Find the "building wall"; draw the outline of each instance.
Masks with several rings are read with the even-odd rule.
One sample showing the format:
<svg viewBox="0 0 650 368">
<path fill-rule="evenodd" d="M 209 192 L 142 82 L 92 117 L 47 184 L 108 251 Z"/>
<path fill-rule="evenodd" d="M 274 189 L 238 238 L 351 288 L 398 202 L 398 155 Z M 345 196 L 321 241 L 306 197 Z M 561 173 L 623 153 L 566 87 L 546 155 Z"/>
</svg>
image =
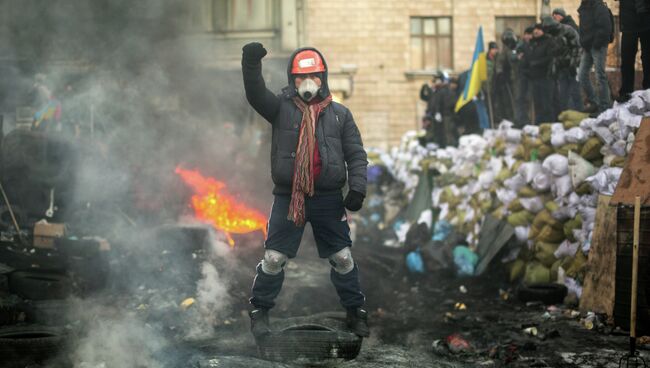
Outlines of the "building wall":
<svg viewBox="0 0 650 368">
<path fill-rule="evenodd" d="M 304 21 L 303 36 L 304 44 L 314 46 L 322 50 L 332 71 L 338 70 L 344 64 L 356 64 L 357 70 L 354 80 L 354 91 L 351 97 L 342 102 L 352 110 L 367 146 L 387 147 L 397 144 L 405 131 L 418 127 L 425 106 L 418 98 L 419 87 L 431 77 L 407 75 L 409 64 L 409 17 L 414 16 L 451 16 L 453 25 L 453 58 L 455 71 L 463 71 L 469 67 L 474 49 L 476 33 L 479 25 L 483 26 L 485 44 L 495 38 L 495 16 L 540 16 L 541 0 L 389 0 L 385 1 L 363 0 L 330 0 L 326 1 L 304 0 Z M 550 8 L 562 7 L 577 20 L 577 9 L 581 0 L 553 0 Z M 616 15 L 617 4 L 609 0 L 611 8 Z"/>
</svg>

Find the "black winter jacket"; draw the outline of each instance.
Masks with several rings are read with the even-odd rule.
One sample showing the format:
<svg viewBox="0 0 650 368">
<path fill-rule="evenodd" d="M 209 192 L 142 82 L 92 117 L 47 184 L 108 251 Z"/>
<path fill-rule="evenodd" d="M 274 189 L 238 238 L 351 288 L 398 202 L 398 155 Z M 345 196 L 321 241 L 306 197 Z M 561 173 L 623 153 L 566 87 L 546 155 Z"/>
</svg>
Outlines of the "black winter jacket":
<svg viewBox="0 0 650 368">
<path fill-rule="evenodd" d="M 288 77 L 288 84 L 278 96 L 267 89 L 261 71 L 262 67 L 261 62 L 254 65 L 247 64 L 242 58 L 242 70 L 246 96 L 251 106 L 272 125 L 271 167 L 272 179 L 275 185 L 274 194 L 282 195 L 291 194 L 295 155 L 302 118 L 302 113 L 291 99 L 297 95 L 290 72 L 293 59 L 298 52 L 308 49 L 321 53 L 313 48 L 298 49 L 290 58 L 287 71 Z M 333 101 L 320 113 L 316 128 L 316 137 L 322 164 L 321 172 L 315 183 L 316 194 L 340 193 L 347 180 L 349 189 L 365 195 L 367 182 L 367 155 L 364 149 L 359 131 L 350 112 L 345 106 Z M 322 77 L 322 84 L 319 95 L 324 98 L 330 94 L 327 84 L 327 71 Z M 324 64 L 326 59 L 321 55 Z"/>
<path fill-rule="evenodd" d="M 579 32 L 579 28 L 577 24 L 571 15 L 566 15 L 568 16 L 564 17 L 560 23 L 567 25 L 571 27 L 578 32 Z"/>
<path fill-rule="evenodd" d="M 612 31 L 612 26 L 609 10 L 605 3 L 601 0 L 583 0 L 578 10 L 580 22 L 580 42 L 583 48 L 587 50 L 596 49 L 606 47 L 609 43 Z"/>
<path fill-rule="evenodd" d="M 539 79 L 548 77 L 553 59 L 553 42 L 548 35 L 544 35 L 537 38 L 533 38 L 530 42 L 530 50 L 524 57 L 528 74 L 531 79 Z"/>
<path fill-rule="evenodd" d="M 620 0 L 620 26 L 621 32 L 641 32 L 650 31 L 650 0 Z"/>
</svg>

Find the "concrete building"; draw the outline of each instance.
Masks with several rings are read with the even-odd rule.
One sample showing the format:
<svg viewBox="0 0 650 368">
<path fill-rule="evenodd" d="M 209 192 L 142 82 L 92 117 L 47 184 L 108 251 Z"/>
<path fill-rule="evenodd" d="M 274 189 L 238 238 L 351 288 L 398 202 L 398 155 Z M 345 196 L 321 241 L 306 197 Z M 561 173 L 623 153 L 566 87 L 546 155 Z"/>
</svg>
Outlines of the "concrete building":
<svg viewBox="0 0 650 368">
<path fill-rule="evenodd" d="M 543 6 L 549 11 L 555 7 L 562 7 L 577 20 L 578 0 L 526 0 L 515 1 L 497 0 L 389 0 L 383 1 L 361 0 L 352 1 L 340 0 L 199 0 L 179 1 L 167 0 L 177 8 L 163 8 L 157 5 L 139 7 L 143 13 L 137 22 L 156 24 L 157 17 L 164 17 L 173 27 L 182 29 L 182 36 L 187 42 L 183 52 L 193 53 L 204 67 L 232 74 L 232 81 L 238 80 L 241 46 L 253 40 L 262 42 L 269 50 L 264 71 L 272 88 L 278 90 L 286 83 L 286 64 L 288 55 L 298 46 L 311 45 L 323 50 L 330 68 L 330 84 L 336 98 L 342 100 L 353 112 L 367 145 L 385 147 L 396 144 L 405 131 L 418 127 L 424 107 L 418 96 L 419 89 L 438 68 L 460 73 L 469 67 L 479 26 L 483 27 L 485 43 L 498 38 L 504 29 L 510 27 L 519 33 L 539 19 Z M 0 27 L 0 35 L 10 35 L 10 25 L 17 12 L 1 11 L 5 18 Z M 13 37 L 0 37 L 0 50 L 9 50 L 2 45 L 15 44 Z M 10 0 L 3 6 L 9 10 L 23 1 Z M 87 19 L 91 22 L 102 14 L 95 9 Z M 617 14 L 618 3 L 608 0 L 611 9 Z M 616 45 L 613 45 L 612 66 L 616 66 Z M 74 32 L 60 33 L 72 37 Z"/>
<path fill-rule="evenodd" d="M 418 127 L 424 107 L 418 98 L 419 87 L 439 68 L 459 73 L 470 66 L 478 26 L 483 27 L 485 41 L 498 40 L 504 29 L 511 28 L 520 33 L 539 18 L 544 6 L 549 10 L 561 6 L 578 21 L 577 9 L 581 0 L 554 0 L 549 3 L 542 0 L 507 1 L 501 0 L 395 0 L 383 1 L 361 0 L 352 1 L 340 0 L 317 1 L 305 0 L 251 0 L 247 1 L 227 0 L 195 0 L 195 22 L 213 45 L 215 38 L 230 51 L 221 55 L 226 59 L 239 57 L 242 43 L 252 39 L 258 40 L 270 46 L 270 57 L 285 60 L 289 52 L 298 46 L 311 45 L 321 49 L 327 58 L 331 73 L 332 90 L 351 109 L 368 145 L 384 147 L 396 144 L 405 131 Z M 610 8 L 617 14 L 617 3 L 610 1 Z M 223 59 L 215 55 L 214 62 L 223 63 Z"/>
</svg>

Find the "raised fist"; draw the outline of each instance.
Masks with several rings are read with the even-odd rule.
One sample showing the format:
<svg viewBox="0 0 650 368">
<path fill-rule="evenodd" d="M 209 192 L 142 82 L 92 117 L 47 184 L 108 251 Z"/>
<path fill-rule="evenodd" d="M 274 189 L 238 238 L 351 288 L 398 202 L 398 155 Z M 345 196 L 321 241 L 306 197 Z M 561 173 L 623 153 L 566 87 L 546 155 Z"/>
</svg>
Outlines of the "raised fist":
<svg viewBox="0 0 650 368">
<path fill-rule="evenodd" d="M 267 51 L 260 42 L 252 42 L 247 44 L 243 48 L 243 56 L 242 56 L 245 61 L 253 64 L 258 63 L 267 53 Z"/>
</svg>

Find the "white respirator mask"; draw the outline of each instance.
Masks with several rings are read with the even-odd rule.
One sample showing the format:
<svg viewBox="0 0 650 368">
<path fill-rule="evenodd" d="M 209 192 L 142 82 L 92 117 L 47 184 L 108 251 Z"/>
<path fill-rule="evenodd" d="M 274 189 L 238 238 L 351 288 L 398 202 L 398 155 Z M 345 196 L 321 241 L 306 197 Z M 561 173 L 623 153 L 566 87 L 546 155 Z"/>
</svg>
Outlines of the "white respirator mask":
<svg viewBox="0 0 650 368">
<path fill-rule="evenodd" d="M 311 79 L 307 78 L 302 81 L 298 89 L 298 93 L 303 100 L 308 102 L 316 96 L 320 87 Z"/>
</svg>

